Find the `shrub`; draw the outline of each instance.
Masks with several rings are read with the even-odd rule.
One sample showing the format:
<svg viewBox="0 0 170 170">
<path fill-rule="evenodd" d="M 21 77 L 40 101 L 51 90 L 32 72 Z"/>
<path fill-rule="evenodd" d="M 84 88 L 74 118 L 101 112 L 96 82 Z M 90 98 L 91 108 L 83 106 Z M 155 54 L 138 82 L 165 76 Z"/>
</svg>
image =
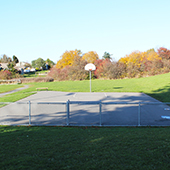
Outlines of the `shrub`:
<svg viewBox="0 0 170 170">
<path fill-rule="evenodd" d="M 73 62 L 74 63 L 70 66 L 65 66 L 64 68 L 60 69 L 55 67 L 51 68 L 49 74 L 48 72 L 48 76 L 54 78 L 54 79 L 59 81 L 70 80 L 82 80 L 87 79 L 88 75 L 88 73 L 84 68 L 87 63 L 85 60 L 84 60 L 79 56 L 75 56 Z"/>
<path fill-rule="evenodd" d="M 49 77 L 38 77 L 36 78 L 20 78 L 21 82 L 24 83 L 38 82 L 50 82 L 54 81 L 54 79 Z"/>
<path fill-rule="evenodd" d="M 88 75 L 88 72 L 84 69 L 86 68 L 84 68 L 87 63 L 85 60 L 78 56 L 74 58 L 74 61 L 72 66 L 70 66 L 69 70 L 68 75 L 71 80 L 83 80 L 87 79 Z"/>
<path fill-rule="evenodd" d="M 4 70 L 0 71 L 0 79 L 5 80 L 13 78 L 12 77 L 12 73 L 8 70 L 2 71 Z"/>
<path fill-rule="evenodd" d="M 69 80 L 68 71 L 69 73 L 69 66 L 64 67 L 63 69 L 59 69 L 55 67 L 51 68 L 49 74 L 48 72 L 48 76 L 56 80 L 60 81 Z"/>
</svg>

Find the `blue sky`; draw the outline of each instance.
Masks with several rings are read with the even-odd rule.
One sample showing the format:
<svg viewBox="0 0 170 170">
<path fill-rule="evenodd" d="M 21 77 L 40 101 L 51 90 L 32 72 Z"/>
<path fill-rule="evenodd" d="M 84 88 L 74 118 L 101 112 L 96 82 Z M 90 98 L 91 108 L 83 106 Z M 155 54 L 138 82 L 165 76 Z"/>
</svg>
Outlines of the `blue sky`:
<svg viewBox="0 0 170 170">
<path fill-rule="evenodd" d="M 0 58 L 4 54 L 10 57 L 16 55 L 20 61 L 25 61 L 30 62 L 40 57 L 45 60 L 49 58 L 55 62 L 59 60 L 61 55 L 67 50 L 73 50 L 77 49 L 85 53 L 89 51 L 96 51 L 101 59 L 105 51 L 110 53 L 115 60 L 117 60 L 132 52 L 137 50 L 141 51 L 145 51 L 151 48 L 165 47 L 170 49 L 170 0 L 88 0 L 0 0 Z"/>
</svg>

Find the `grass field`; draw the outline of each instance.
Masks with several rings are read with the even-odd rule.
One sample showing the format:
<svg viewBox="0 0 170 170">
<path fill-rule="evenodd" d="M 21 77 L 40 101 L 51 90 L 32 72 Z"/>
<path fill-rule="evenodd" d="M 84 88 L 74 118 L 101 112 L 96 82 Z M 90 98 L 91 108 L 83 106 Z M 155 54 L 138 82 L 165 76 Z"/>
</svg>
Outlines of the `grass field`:
<svg viewBox="0 0 170 170">
<path fill-rule="evenodd" d="M 33 169 L 37 170 L 41 169 L 62 169 L 75 170 L 101 169 L 105 170 L 116 169 L 122 170 L 131 169 L 146 170 L 156 169 L 165 170 L 170 168 L 170 127 L 154 128 L 134 128 L 136 127 L 122 128 L 119 127 L 115 128 L 79 127 L 16 127 L 0 126 L 0 164 L 1 170 L 12 169 L 12 170 L 25 169 Z"/>
<path fill-rule="evenodd" d="M 22 84 L 18 85 L 19 84 L 15 85 L 11 85 L 13 84 L 9 85 L 0 85 L 0 93 L 11 91 L 15 89 L 23 86 Z"/>
</svg>

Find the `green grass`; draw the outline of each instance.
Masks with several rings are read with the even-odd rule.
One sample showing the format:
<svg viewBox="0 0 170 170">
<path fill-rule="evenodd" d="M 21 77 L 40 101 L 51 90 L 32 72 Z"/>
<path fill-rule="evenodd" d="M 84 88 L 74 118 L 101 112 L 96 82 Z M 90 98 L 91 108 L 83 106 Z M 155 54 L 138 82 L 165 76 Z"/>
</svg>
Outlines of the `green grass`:
<svg viewBox="0 0 170 170">
<path fill-rule="evenodd" d="M 95 92 L 140 92 L 145 93 L 161 101 L 166 102 L 170 102 L 170 73 L 166 73 L 168 74 L 164 74 L 150 77 L 131 79 L 108 80 L 92 80 L 92 91 Z M 0 101 L 9 102 L 16 101 L 20 99 L 28 96 L 35 92 L 37 87 L 48 87 L 49 90 L 54 91 L 76 92 L 89 92 L 89 83 L 88 79 L 83 81 L 66 81 L 56 82 L 36 83 L 29 83 L 30 87 L 28 89 L 18 92 L 14 94 L 11 94 L 1 98 Z M 4 85 L 0 86 L 4 88 L 5 88 Z M 6 84 L 5 86 L 8 87 Z"/>
<path fill-rule="evenodd" d="M 14 126 L 10 127 L 6 126 L 0 126 L 0 164 L 1 170 L 9 169 L 13 170 L 24 169 L 33 169 L 37 170 L 46 169 L 66 169 L 70 170 L 105 169 L 103 170 L 118 169 L 122 170 L 131 169 L 145 170 L 160 169 L 162 170 L 170 168 L 170 127 L 158 128 L 154 127 L 138 128 L 131 127 L 121 128 L 120 127 L 114 128 L 80 127 L 20 127 Z"/>
<path fill-rule="evenodd" d="M 0 93 L 2 93 L 14 90 L 15 89 L 21 87 L 23 87 L 23 84 L 18 84 L 14 85 L 10 84 L 8 85 L 0 85 Z"/>
</svg>

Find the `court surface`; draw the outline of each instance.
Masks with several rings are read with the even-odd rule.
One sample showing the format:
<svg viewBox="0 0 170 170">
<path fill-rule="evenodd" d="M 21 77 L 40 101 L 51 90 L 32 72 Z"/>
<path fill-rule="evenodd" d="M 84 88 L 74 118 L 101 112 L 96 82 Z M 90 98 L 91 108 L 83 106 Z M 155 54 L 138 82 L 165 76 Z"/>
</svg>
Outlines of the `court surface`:
<svg viewBox="0 0 170 170">
<path fill-rule="evenodd" d="M 99 113 L 99 104 L 92 103 L 84 105 L 82 103 L 76 104 L 71 103 L 69 109 L 70 112 L 69 117 L 69 125 L 74 126 L 94 126 L 98 125 L 109 126 L 137 126 L 140 122 L 140 125 L 153 125 L 170 126 L 170 120 L 161 116 L 170 116 L 169 106 L 168 106 L 145 94 L 141 93 L 109 93 L 111 92 L 101 93 L 66 92 L 46 91 L 40 91 L 35 94 L 19 101 L 0 108 L 0 125 L 29 125 L 29 110 L 31 114 L 31 125 L 60 125 L 65 126 L 68 122 L 66 103 L 69 99 L 70 102 L 77 101 L 93 101 L 102 102 L 101 109 L 101 116 Z M 141 104 L 139 108 L 138 102 L 147 102 L 151 104 Z M 64 104 L 56 104 L 53 102 L 59 102 L 60 100 Z M 30 111 L 28 101 L 32 102 Z M 118 102 L 115 104 L 106 104 L 109 102 Z M 49 104 L 41 103 L 36 103 L 39 102 L 46 102 Z M 151 103 L 152 102 L 159 103 L 159 105 L 155 104 Z M 140 108 L 140 117 L 139 114 L 139 110 Z"/>
</svg>

